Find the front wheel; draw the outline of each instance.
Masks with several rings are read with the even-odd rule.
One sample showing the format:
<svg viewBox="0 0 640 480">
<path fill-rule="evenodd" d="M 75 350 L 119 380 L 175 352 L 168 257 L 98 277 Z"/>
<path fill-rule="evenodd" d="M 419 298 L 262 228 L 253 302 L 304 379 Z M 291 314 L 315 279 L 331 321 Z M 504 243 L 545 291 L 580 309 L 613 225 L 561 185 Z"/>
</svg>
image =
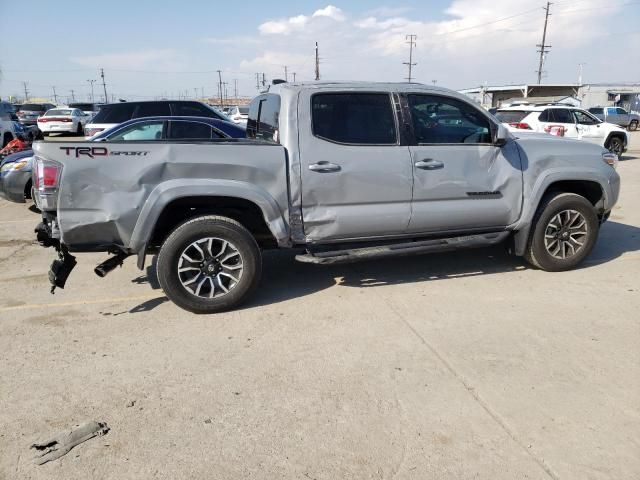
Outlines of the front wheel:
<svg viewBox="0 0 640 480">
<path fill-rule="evenodd" d="M 589 201 L 580 195 L 569 193 L 556 193 L 545 196 L 534 217 L 529 241 L 525 254 L 525 259 L 535 267 L 548 271 L 562 271 L 569 270 L 580 264 L 593 248 L 597 239 L 599 224 L 595 209 Z"/>
<path fill-rule="evenodd" d="M 231 309 L 241 304 L 252 292 L 258 284 L 261 276 L 261 252 L 252 234 L 238 222 L 229 218 L 217 216 L 201 216 L 190 220 L 177 227 L 164 242 L 158 255 L 157 268 L 159 282 L 167 297 L 181 308 L 196 313 L 214 313 Z"/>
<path fill-rule="evenodd" d="M 622 154 L 624 149 L 624 145 L 623 141 L 619 136 L 618 138 L 617 136 L 610 139 L 608 144 L 607 147 L 608 150 L 620 157 Z"/>
</svg>

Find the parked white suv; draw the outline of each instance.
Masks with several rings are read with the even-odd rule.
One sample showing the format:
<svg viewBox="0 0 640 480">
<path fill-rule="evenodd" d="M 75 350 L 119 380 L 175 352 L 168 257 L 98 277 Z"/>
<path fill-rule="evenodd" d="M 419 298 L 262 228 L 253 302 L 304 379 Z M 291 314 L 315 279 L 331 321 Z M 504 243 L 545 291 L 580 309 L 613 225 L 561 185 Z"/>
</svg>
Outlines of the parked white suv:
<svg viewBox="0 0 640 480">
<path fill-rule="evenodd" d="M 616 125 L 603 122 L 592 114 L 582 109 L 564 105 L 536 105 L 523 104 L 499 108 L 495 115 L 500 121 L 515 130 L 529 130 L 537 132 L 543 132 L 598 144 L 606 148 L 619 156 L 626 151 L 628 142 L 627 134 L 625 130 Z"/>
</svg>

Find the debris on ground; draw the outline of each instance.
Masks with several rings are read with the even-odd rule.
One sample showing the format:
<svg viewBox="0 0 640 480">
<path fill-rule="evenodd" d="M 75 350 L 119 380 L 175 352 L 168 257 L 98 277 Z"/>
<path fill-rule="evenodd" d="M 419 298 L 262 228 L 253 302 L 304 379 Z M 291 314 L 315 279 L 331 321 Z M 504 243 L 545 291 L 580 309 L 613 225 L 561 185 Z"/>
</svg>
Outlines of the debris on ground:
<svg viewBox="0 0 640 480">
<path fill-rule="evenodd" d="M 55 460 L 65 455 L 76 446 L 96 436 L 102 436 L 109 432 L 109 428 L 105 422 L 101 422 L 91 421 L 69 431 L 64 432 L 46 442 L 38 443 L 34 443 L 30 448 L 36 449 L 37 453 L 34 462 L 39 465 Z"/>
</svg>

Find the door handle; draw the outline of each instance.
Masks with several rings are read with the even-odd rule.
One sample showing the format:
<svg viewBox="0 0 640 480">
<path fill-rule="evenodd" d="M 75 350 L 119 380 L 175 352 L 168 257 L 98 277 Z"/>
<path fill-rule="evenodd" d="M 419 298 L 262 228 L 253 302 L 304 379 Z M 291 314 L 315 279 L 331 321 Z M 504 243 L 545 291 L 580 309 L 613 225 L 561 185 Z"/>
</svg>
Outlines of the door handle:
<svg viewBox="0 0 640 480">
<path fill-rule="evenodd" d="M 431 159 L 423 159 L 425 160 L 418 161 L 414 164 L 417 168 L 425 170 L 433 170 L 440 169 L 444 168 L 444 163 L 442 162 Z"/>
<path fill-rule="evenodd" d="M 339 165 L 331 163 L 327 161 L 321 161 L 314 164 L 309 165 L 309 170 L 320 173 L 324 173 L 337 172 L 341 170 L 341 168 Z"/>
</svg>

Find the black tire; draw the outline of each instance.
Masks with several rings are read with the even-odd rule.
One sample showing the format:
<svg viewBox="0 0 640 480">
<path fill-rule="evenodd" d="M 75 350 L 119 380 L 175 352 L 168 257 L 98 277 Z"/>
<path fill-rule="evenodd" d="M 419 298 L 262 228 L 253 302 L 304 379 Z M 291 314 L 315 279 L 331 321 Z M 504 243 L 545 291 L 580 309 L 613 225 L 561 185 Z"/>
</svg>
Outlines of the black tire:
<svg viewBox="0 0 640 480">
<path fill-rule="evenodd" d="M 623 139 L 617 136 L 615 136 L 610 138 L 606 147 L 611 152 L 617 154 L 615 155 L 621 156 L 624 150 L 624 144 Z"/>
<path fill-rule="evenodd" d="M 82 125 L 79 121 L 76 133 L 79 135 L 83 135 L 84 130 Z"/>
<path fill-rule="evenodd" d="M 628 130 L 631 131 L 636 131 L 638 127 L 638 121 L 636 120 L 632 120 L 634 121 L 631 121 L 628 127 Z"/>
<path fill-rule="evenodd" d="M 573 269 L 583 261 L 591 252 L 596 242 L 599 229 L 599 221 L 594 207 L 585 197 L 572 193 L 555 192 L 545 195 L 533 219 L 529 240 L 524 257 L 531 265 L 546 271 L 563 271 Z M 551 253 L 545 244 L 545 236 L 553 219 L 559 214 L 568 211 L 574 211 L 580 213 L 585 221 L 586 227 L 586 233 L 581 237 L 582 245 L 574 254 L 565 258 L 559 258 Z"/>
<path fill-rule="evenodd" d="M 187 221 L 176 228 L 164 242 L 158 255 L 157 264 L 157 272 L 160 285 L 169 299 L 180 307 L 193 313 L 204 314 L 215 313 L 235 308 L 248 298 L 259 283 L 262 270 L 261 252 L 252 234 L 238 222 L 227 217 L 215 216 L 201 216 Z M 229 242 L 240 255 L 242 266 L 241 274 L 238 281 L 225 293 L 220 296 L 212 298 L 203 298 L 190 291 L 183 285 L 178 271 L 181 255 L 196 241 L 212 237 Z"/>
<path fill-rule="evenodd" d="M 7 144 L 13 140 L 12 134 L 7 132 L 7 133 L 4 134 L 2 142 L 2 148 L 6 147 Z"/>
</svg>

